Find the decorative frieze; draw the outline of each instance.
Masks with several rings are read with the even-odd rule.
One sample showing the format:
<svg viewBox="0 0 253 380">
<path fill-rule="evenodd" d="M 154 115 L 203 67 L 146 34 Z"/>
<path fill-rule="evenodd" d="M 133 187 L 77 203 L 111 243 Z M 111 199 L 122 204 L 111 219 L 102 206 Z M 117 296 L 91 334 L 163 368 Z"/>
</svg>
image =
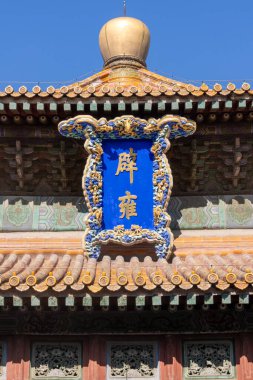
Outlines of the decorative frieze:
<svg viewBox="0 0 253 380">
<path fill-rule="evenodd" d="M 44 380 L 49 379 L 61 379 L 76 380 L 81 379 L 81 348 L 80 344 L 76 343 L 59 343 L 57 342 L 53 343 L 43 342 L 41 343 L 34 343 L 32 348 L 32 352 L 31 371 L 32 379 Z"/>
<path fill-rule="evenodd" d="M 107 379 L 137 379 L 141 378 L 146 379 L 158 379 L 157 356 L 157 344 L 150 342 L 145 342 L 141 343 L 131 342 L 123 343 L 110 343 L 108 353 Z"/>
<path fill-rule="evenodd" d="M 216 340 L 212 341 L 188 341 L 184 343 L 184 379 L 203 379 L 201 378 L 210 379 L 229 379 L 234 378 L 235 373 L 234 366 L 233 346 L 232 341 L 223 341 Z"/>
<path fill-rule="evenodd" d="M 17 197 L 11 196 L 9 197 L 0 197 L 0 231 L 61 231 L 82 230 L 85 228 L 84 219 L 86 213 L 86 209 L 82 197 Z"/>
<path fill-rule="evenodd" d="M 0 332 L 4 334 L 8 333 L 14 335 L 21 334 L 32 335 L 30 336 L 45 334 L 53 336 L 57 334 L 63 335 L 95 333 L 115 333 L 119 334 L 130 333 L 151 333 L 149 332 L 173 333 L 177 334 L 179 330 L 183 332 L 192 333 L 209 333 L 253 332 L 253 313 L 246 304 L 245 311 L 226 308 L 215 310 L 211 308 L 208 310 L 198 310 L 196 309 L 176 310 L 180 299 L 174 298 L 168 307 L 172 306 L 173 313 L 166 311 L 146 311 L 145 309 L 140 312 L 132 311 L 121 312 L 108 310 L 108 312 L 94 311 L 90 312 L 92 305 L 87 298 L 83 301 L 86 302 L 85 309 L 72 313 L 62 310 L 42 311 L 38 313 L 37 311 L 26 312 L 15 310 L 15 314 L 12 310 L 0 318 Z M 227 322 L 229 319 L 229 326 Z"/>
<path fill-rule="evenodd" d="M 0 197 L 0 231 L 73 231 L 77 230 L 82 231 L 86 228 L 84 220 L 87 213 L 87 209 L 83 201 L 83 197 L 32 197 L 26 196 L 20 197 Z M 171 217 L 171 228 L 175 230 L 179 229 L 183 230 L 188 229 L 216 229 L 239 228 L 253 228 L 253 195 L 227 195 L 225 196 L 192 196 L 172 197 L 169 204 L 168 211 Z"/>
</svg>

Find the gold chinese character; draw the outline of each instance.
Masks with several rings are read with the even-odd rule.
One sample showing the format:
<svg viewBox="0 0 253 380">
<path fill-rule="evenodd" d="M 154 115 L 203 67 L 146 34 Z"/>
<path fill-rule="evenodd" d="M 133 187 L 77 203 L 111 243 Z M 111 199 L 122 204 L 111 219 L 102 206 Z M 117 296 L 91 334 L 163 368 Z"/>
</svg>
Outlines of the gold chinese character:
<svg viewBox="0 0 253 380">
<path fill-rule="evenodd" d="M 137 155 L 138 154 L 134 153 L 133 148 L 129 148 L 129 153 L 124 152 L 119 154 L 119 161 L 117 170 L 115 174 L 115 175 L 119 175 L 121 173 L 125 171 L 130 173 L 130 183 L 132 184 L 134 179 L 133 176 L 133 172 L 138 170 L 137 166 L 136 165 L 136 159 Z"/>
<path fill-rule="evenodd" d="M 125 194 L 127 195 L 118 198 L 119 201 L 121 201 L 119 205 L 120 210 L 121 214 L 120 218 L 124 218 L 125 216 L 128 220 L 133 216 L 137 216 L 136 206 L 136 202 L 133 200 L 137 199 L 137 196 L 135 195 L 131 195 L 129 191 L 126 191 Z"/>
</svg>

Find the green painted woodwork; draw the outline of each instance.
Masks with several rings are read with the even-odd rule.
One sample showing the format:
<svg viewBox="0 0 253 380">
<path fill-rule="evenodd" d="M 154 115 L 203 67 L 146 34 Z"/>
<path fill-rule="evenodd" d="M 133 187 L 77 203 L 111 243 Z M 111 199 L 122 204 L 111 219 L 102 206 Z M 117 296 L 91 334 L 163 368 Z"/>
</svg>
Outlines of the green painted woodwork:
<svg viewBox="0 0 253 380">
<path fill-rule="evenodd" d="M 131 110 L 135 112 L 138 111 L 139 111 L 139 103 L 136 101 L 135 101 L 131 103 Z"/>
<path fill-rule="evenodd" d="M 249 294 L 240 294 L 239 297 L 239 304 L 249 304 Z"/>
<path fill-rule="evenodd" d="M 231 294 L 225 293 L 221 295 L 221 300 L 222 304 L 231 304 Z"/>
<path fill-rule="evenodd" d="M 162 297 L 158 295 L 154 295 L 156 296 L 152 296 L 152 305 L 155 306 L 161 306 L 162 304 Z"/>
<path fill-rule="evenodd" d="M 8 197 L 0 196 L 0 231 L 64 231 L 85 230 L 84 218 L 87 212 L 83 197 L 20 197 L 10 196 Z M 214 196 L 172 197 L 169 206 L 168 211 L 171 216 L 171 229 L 200 229 L 253 228 L 253 195 L 243 196 L 242 194 L 238 200 L 238 196 L 228 195 L 226 196 Z"/>
<path fill-rule="evenodd" d="M 170 302 L 169 300 L 170 305 L 178 306 L 179 304 L 179 295 L 170 295 Z"/>
<path fill-rule="evenodd" d="M 86 307 L 92 307 L 92 297 L 88 294 L 84 297 L 83 297 L 82 301 L 82 305 Z"/>
<path fill-rule="evenodd" d="M 57 307 L 58 305 L 58 298 L 54 296 L 50 296 L 48 299 L 48 306 L 51 307 Z"/>
<path fill-rule="evenodd" d="M 232 108 L 233 102 L 232 104 L 232 100 L 228 100 L 226 101 L 225 102 L 225 108 Z"/>
<path fill-rule="evenodd" d="M 2 296 L 0 296 L 0 307 L 3 307 L 5 304 L 5 298 Z"/>
<path fill-rule="evenodd" d="M 93 112 L 97 112 L 98 108 L 97 103 L 94 99 L 90 104 L 90 111 Z"/>
<path fill-rule="evenodd" d="M 123 295 L 117 298 L 117 303 L 118 307 L 123 307 L 127 306 L 127 296 L 125 295 Z"/>
<path fill-rule="evenodd" d="M 246 108 L 246 100 L 242 100 L 244 99 L 240 100 L 239 99 L 238 108 L 242 109 L 240 108 Z"/>
<path fill-rule="evenodd" d="M 4 104 L 2 103 L 0 103 L 0 110 L 3 111 L 4 109 Z"/>
<path fill-rule="evenodd" d="M 52 102 L 52 103 L 49 104 L 49 110 L 52 111 L 57 111 L 57 103 Z"/>
<path fill-rule="evenodd" d="M 21 297 L 17 296 L 13 296 L 13 306 L 18 307 L 22 307 L 23 305 L 23 299 Z"/>
<path fill-rule="evenodd" d="M 205 294 L 204 297 L 204 304 L 206 305 L 210 305 L 214 304 L 214 298 L 213 294 Z"/>
<path fill-rule="evenodd" d="M 109 301 L 110 303 L 109 298 L 110 300 L 109 296 L 104 296 L 100 298 L 100 306 L 103 307 L 108 307 L 109 305 Z"/>
<path fill-rule="evenodd" d="M 138 307 L 144 307 L 145 305 L 145 296 L 141 295 L 137 296 L 136 295 L 135 301 L 135 305 Z"/>
<path fill-rule="evenodd" d="M 173 101 L 171 104 L 171 110 L 174 111 L 178 111 L 179 109 L 179 102 L 177 101 Z"/>
<path fill-rule="evenodd" d="M 37 112 L 38 111 L 44 111 L 44 104 L 40 102 L 39 101 L 36 105 Z"/>
<path fill-rule="evenodd" d="M 148 100 L 148 101 L 144 103 L 144 110 L 147 112 L 151 112 L 152 110 L 152 100 Z"/>
<path fill-rule="evenodd" d="M 22 102 L 22 107 L 23 111 L 27 111 L 25 112 L 30 111 L 31 107 L 30 103 L 26 102 L 24 102 L 23 104 Z"/>
<path fill-rule="evenodd" d="M 13 111 L 17 110 L 17 103 L 13 102 L 10 102 L 9 105 L 9 110 Z"/>
<path fill-rule="evenodd" d="M 187 295 L 187 305 L 196 305 L 196 301 L 197 299 L 196 294 L 190 294 L 192 293 L 188 294 Z"/>
<path fill-rule="evenodd" d="M 65 305 L 69 307 L 70 307 L 74 306 L 75 302 L 75 299 L 73 295 L 70 295 L 66 297 L 65 300 Z"/>
<path fill-rule="evenodd" d="M 213 101 L 211 106 L 212 110 L 218 110 L 219 108 L 219 101 Z"/>
<path fill-rule="evenodd" d="M 126 105 L 124 101 L 122 99 L 120 102 L 119 100 L 118 107 L 118 111 L 125 111 L 126 109 Z"/>
<path fill-rule="evenodd" d="M 108 100 L 107 99 L 104 103 L 104 111 L 106 112 L 110 112 L 112 108 L 111 102 Z"/>
<path fill-rule="evenodd" d="M 166 107 L 166 101 L 164 100 L 159 102 L 158 103 L 158 111 L 165 111 Z"/>
<path fill-rule="evenodd" d="M 64 111 L 66 112 L 70 112 L 71 110 L 71 104 L 69 103 L 64 103 L 63 106 Z"/>
<path fill-rule="evenodd" d="M 193 106 L 193 102 L 192 101 L 189 101 L 185 102 L 185 110 L 188 110 L 186 111 L 191 110 L 192 110 Z"/>
<path fill-rule="evenodd" d="M 37 297 L 33 295 L 31 297 L 31 306 L 34 307 L 39 307 L 40 305 L 40 299 Z"/>
<path fill-rule="evenodd" d="M 206 101 L 199 101 L 197 105 L 198 110 L 204 110 L 206 107 Z"/>
<path fill-rule="evenodd" d="M 80 101 L 78 101 L 76 107 L 78 112 L 84 111 L 84 103 Z"/>
</svg>

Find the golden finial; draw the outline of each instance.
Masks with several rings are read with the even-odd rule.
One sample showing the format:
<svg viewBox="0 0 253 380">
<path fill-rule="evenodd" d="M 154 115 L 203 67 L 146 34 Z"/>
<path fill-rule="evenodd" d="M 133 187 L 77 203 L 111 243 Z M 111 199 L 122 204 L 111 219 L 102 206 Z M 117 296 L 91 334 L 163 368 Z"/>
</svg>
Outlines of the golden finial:
<svg viewBox="0 0 253 380">
<path fill-rule="evenodd" d="M 99 42 L 100 48 L 104 61 L 104 66 L 107 67 L 122 65 L 127 65 L 141 67 L 145 67 L 147 63 L 145 63 L 149 48 L 150 40 L 150 33 L 148 27 L 140 20 L 130 17 L 124 16 L 109 20 L 102 28 L 99 35 Z M 124 14 L 126 11 L 126 2 L 124 2 Z"/>
</svg>

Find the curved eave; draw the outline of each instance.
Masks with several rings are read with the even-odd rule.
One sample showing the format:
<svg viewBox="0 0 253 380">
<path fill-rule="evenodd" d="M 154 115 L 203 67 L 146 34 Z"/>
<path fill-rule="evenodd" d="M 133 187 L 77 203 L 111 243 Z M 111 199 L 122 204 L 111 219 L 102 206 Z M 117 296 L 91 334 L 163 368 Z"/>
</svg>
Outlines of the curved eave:
<svg viewBox="0 0 253 380">
<path fill-rule="evenodd" d="M 234 292 L 252 289 L 253 278 L 252 249 L 253 238 L 250 231 L 234 230 L 232 234 L 227 231 L 199 231 L 185 232 L 175 240 L 175 254 L 170 263 L 163 259 L 156 260 L 147 250 L 139 246 L 135 250 L 135 255 L 130 261 L 119 254 L 120 250 L 119 246 L 109 247 L 113 258 L 105 254 L 100 261 L 86 257 L 82 252 L 81 243 L 81 232 L 49 233 L 3 233 L 0 237 L 0 295 L 16 292 L 26 294 L 54 292 L 56 294 L 73 291 L 80 296 L 84 292 L 101 295 L 108 294 L 151 294 L 155 291 L 161 294 L 185 294 L 192 293 L 203 294 L 211 292 Z"/>
</svg>

